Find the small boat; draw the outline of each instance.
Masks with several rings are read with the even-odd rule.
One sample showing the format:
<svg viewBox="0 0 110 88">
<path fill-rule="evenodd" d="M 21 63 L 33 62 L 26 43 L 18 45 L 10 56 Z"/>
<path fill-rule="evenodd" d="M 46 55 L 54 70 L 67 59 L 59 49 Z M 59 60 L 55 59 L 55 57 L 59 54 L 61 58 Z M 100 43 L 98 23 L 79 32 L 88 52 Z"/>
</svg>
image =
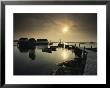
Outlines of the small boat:
<svg viewBox="0 0 110 88">
<path fill-rule="evenodd" d="M 43 51 L 41 52 L 45 52 L 52 53 L 52 49 L 50 48 L 45 48 L 41 50 Z"/>
<path fill-rule="evenodd" d="M 68 48 L 69 46 L 70 45 L 65 45 L 65 48 Z"/>
<path fill-rule="evenodd" d="M 50 46 L 50 47 L 52 51 L 56 51 L 56 46 Z"/>
<path fill-rule="evenodd" d="M 58 47 L 63 48 L 64 48 L 64 44 L 63 43 L 59 43 L 58 46 Z"/>
</svg>

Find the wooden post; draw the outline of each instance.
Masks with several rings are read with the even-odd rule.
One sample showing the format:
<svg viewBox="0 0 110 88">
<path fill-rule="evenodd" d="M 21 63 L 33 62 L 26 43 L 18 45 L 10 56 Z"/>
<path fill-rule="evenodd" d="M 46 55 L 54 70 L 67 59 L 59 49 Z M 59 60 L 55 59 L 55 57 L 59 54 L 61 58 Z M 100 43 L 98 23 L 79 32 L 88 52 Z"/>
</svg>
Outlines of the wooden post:
<svg viewBox="0 0 110 88">
<path fill-rule="evenodd" d="M 91 48 L 92 50 L 92 46 L 91 44 Z"/>
<path fill-rule="evenodd" d="M 79 49 L 80 47 L 80 42 L 79 44 Z"/>
<path fill-rule="evenodd" d="M 84 52 L 85 50 L 85 45 L 84 47 Z"/>
<path fill-rule="evenodd" d="M 76 48 L 76 43 L 75 46 Z"/>
</svg>

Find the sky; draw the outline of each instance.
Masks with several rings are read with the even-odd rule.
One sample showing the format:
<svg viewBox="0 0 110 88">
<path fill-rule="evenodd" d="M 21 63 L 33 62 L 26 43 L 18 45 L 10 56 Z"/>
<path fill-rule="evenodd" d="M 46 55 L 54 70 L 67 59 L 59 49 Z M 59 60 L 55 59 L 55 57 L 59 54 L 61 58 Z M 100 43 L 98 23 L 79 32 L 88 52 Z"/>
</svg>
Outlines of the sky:
<svg viewBox="0 0 110 88">
<path fill-rule="evenodd" d="M 43 39 L 47 39 L 53 41 L 57 41 L 61 40 L 65 42 L 96 42 L 97 40 L 97 14 L 95 13 L 14 13 L 14 38 L 15 40 L 20 38 L 23 37 L 28 38 Z"/>
</svg>

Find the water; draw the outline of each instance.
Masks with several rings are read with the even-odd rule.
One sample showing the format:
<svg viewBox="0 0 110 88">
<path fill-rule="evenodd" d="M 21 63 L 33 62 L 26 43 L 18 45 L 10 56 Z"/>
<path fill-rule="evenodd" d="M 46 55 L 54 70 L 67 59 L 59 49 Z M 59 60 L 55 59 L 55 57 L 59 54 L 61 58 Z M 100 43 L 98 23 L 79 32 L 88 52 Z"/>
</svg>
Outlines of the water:
<svg viewBox="0 0 110 88">
<path fill-rule="evenodd" d="M 14 75 L 50 75 L 50 73 L 54 70 L 58 68 L 57 64 L 65 61 L 74 60 L 75 56 L 74 52 L 71 50 L 70 50 L 63 48 L 57 48 L 56 51 L 52 51 L 52 53 L 45 52 L 41 52 L 43 51 L 41 50 L 50 46 L 36 46 L 36 48 L 30 49 L 23 48 L 19 48 L 14 44 L 15 45 L 14 48 Z M 86 47 L 91 47 L 91 45 L 86 45 Z M 81 45 L 82 49 L 85 45 Z M 94 44 L 93 47 L 96 47 Z M 54 45 L 56 45 L 55 43 Z"/>
<path fill-rule="evenodd" d="M 75 54 L 71 51 L 63 48 L 57 48 L 57 50 L 56 51 L 52 51 L 52 53 L 42 52 L 42 48 L 44 48 L 44 46 L 37 46 L 36 49 L 26 50 L 25 48 L 23 52 L 22 48 L 21 51 L 16 47 L 18 46 L 14 46 L 14 74 L 17 75 L 48 75 L 52 72 L 51 71 L 57 68 L 57 65 L 56 64 L 69 60 L 73 59 L 75 58 Z"/>
</svg>

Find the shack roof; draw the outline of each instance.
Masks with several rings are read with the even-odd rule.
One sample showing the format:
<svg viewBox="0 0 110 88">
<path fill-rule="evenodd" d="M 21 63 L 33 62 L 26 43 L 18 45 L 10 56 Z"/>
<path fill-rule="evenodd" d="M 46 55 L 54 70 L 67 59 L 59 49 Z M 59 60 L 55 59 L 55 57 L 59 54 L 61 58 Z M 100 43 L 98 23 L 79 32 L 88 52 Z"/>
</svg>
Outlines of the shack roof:
<svg viewBox="0 0 110 88">
<path fill-rule="evenodd" d="M 37 41 L 49 41 L 46 39 L 37 39 Z"/>
</svg>

